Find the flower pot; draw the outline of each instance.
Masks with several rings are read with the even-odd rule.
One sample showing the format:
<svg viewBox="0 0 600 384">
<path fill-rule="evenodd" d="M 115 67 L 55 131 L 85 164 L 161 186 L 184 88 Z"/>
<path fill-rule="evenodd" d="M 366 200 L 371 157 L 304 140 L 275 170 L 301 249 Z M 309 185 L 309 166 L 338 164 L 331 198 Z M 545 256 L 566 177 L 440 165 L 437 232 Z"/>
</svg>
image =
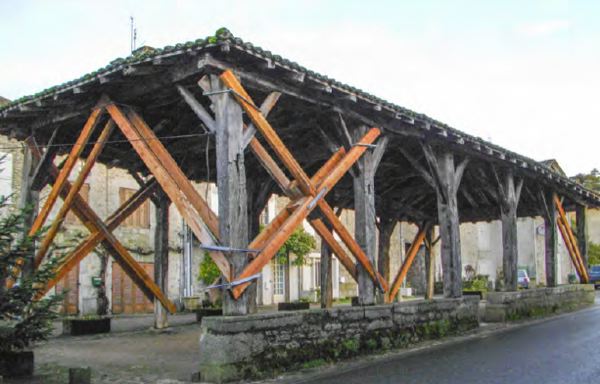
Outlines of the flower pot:
<svg viewBox="0 0 600 384">
<path fill-rule="evenodd" d="M 5 352 L 0 352 L 0 376 L 8 378 L 13 377 L 19 377 L 32 376 L 34 369 L 34 355 L 33 351 L 9 351 Z"/>
<path fill-rule="evenodd" d="M 203 317 L 218 316 L 222 316 L 223 314 L 222 308 L 199 308 L 195 310 L 196 314 L 196 318 L 197 322 L 201 322 L 201 321 Z"/>
<path fill-rule="evenodd" d="M 111 319 L 108 317 L 102 317 L 104 318 L 81 319 L 63 319 L 63 334 L 73 336 L 94 334 L 109 333 L 111 329 Z"/>
<path fill-rule="evenodd" d="M 200 298 L 197 296 L 191 296 L 187 297 L 183 297 L 184 310 L 188 311 L 193 311 L 199 308 L 200 304 Z"/>
<path fill-rule="evenodd" d="M 282 303 L 278 303 L 278 311 L 286 311 L 301 310 L 305 310 L 309 309 L 310 303 L 306 302 L 280 302 Z"/>
</svg>

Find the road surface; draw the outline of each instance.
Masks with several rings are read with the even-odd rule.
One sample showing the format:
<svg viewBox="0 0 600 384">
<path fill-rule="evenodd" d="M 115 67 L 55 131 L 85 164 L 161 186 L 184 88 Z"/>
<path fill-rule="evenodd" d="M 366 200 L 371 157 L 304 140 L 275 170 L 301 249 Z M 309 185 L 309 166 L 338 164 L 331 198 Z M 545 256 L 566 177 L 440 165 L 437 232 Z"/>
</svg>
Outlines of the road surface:
<svg viewBox="0 0 600 384">
<path fill-rule="evenodd" d="M 453 384 L 475 383 L 479 384 L 488 383 L 542 383 L 547 384 L 554 383 L 567 384 L 600 383 L 600 307 L 597 303 L 594 307 L 538 323 L 528 325 L 450 345 L 436 347 L 403 356 L 384 358 L 380 361 L 374 361 L 355 365 L 351 368 L 332 371 L 293 381 L 312 384 L 341 383 L 345 384 L 386 383 L 403 384 L 416 383 Z"/>
</svg>

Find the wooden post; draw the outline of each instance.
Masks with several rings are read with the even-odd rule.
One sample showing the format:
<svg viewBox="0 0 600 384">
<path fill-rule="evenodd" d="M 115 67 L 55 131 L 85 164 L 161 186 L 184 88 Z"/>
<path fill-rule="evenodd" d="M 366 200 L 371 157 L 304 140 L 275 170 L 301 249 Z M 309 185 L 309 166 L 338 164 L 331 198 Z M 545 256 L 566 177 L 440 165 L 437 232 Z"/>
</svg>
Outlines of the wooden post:
<svg viewBox="0 0 600 384">
<path fill-rule="evenodd" d="M 376 267 L 377 250 L 375 202 L 374 178 L 376 167 L 374 163 L 373 152 L 368 149 L 357 162 L 358 167 L 361 171 L 353 177 L 354 187 L 355 229 L 355 239 L 373 265 Z M 363 305 L 371 305 L 375 303 L 375 286 L 373 281 L 363 267 L 359 264 L 358 269 L 359 303 Z M 355 131 L 355 139 L 358 139 L 366 133 L 368 127 L 360 126 Z"/>
<path fill-rule="evenodd" d="M 246 180 L 243 146 L 243 131 L 242 108 L 229 93 L 222 93 L 215 96 L 216 148 L 216 163 L 219 209 L 219 228 L 221 245 L 239 249 L 248 247 L 248 230 Z M 247 290 L 236 300 L 228 292 L 223 295 L 223 315 L 245 315 L 250 313 L 256 306 L 250 303 L 251 294 Z M 229 256 L 233 276 L 238 276 L 244 271 L 248 261 L 247 254 L 243 252 L 231 252 Z M 218 77 L 211 76 L 211 83 L 213 91 L 224 90 Z M 252 286 L 256 287 L 255 282 Z"/>
<path fill-rule="evenodd" d="M 425 257 L 427 280 L 427 286 L 425 295 L 425 299 L 433 299 L 434 295 L 435 273 L 435 255 L 433 252 L 433 231 L 433 227 L 427 231 L 425 242 Z"/>
<path fill-rule="evenodd" d="M 21 176 L 21 182 L 18 206 L 19 210 L 28 209 L 23 225 L 25 229 L 23 235 L 27 235 L 35 219 L 39 205 L 39 190 L 34 190 L 32 187 L 33 182 L 32 177 L 37 165 L 37 162 L 32 153 L 28 145 L 23 146 L 23 166 Z M 33 271 L 33 259 L 36 251 L 33 248 L 25 261 L 22 271 L 24 276 L 29 276 Z"/>
<path fill-rule="evenodd" d="M 159 189 L 153 199 L 156 209 L 155 214 L 156 222 L 154 243 L 155 247 L 154 266 L 154 279 L 159 288 L 166 294 L 168 290 L 168 268 L 169 246 L 169 211 L 170 201 L 163 191 Z M 168 328 L 168 322 L 167 311 L 158 300 L 154 299 L 154 327 L 158 329 Z"/>
<path fill-rule="evenodd" d="M 460 250 L 460 229 L 457 198 L 457 193 L 468 159 L 464 160 L 456 167 L 453 153 L 444 148 L 439 148 L 435 153 L 431 147 L 427 145 L 423 147 L 432 172 L 432 177 L 436 188 L 439 230 L 441 239 L 441 256 L 442 260 L 445 297 L 462 297 L 462 270 Z"/>
<path fill-rule="evenodd" d="M 378 224 L 379 233 L 378 250 L 378 262 L 377 264 L 379 272 L 387 282 L 390 282 L 390 252 L 391 238 L 394 230 L 397 224 L 397 221 L 393 215 L 382 213 L 380 216 L 380 220 Z"/>
<path fill-rule="evenodd" d="M 521 180 L 515 185 L 514 175 L 511 169 L 507 170 L 504 179 L 501 181 L 495 169 L 493 169 L 498 185 L 498 189 L 500 200 L 500 207 L 502 227 L 503 257 L 504 289 L 507 291 L 516 291 L 518 283 L 517 269 L 518 261 L 517 222 L 517 210 L 523 181 Z"/>
<path fill-rule="evenodd" d="M 260 234 L 260 219 L 262 211 L 264 210 L 272 193 L 273 183 L 271 180 L 266 180 L 255 177 L 247 180 L 248 221 L 248 241 L 249 243 Z M 262 275 L 248 288 L 250 293 L 249 301 L 251 305 L 250 312 L 256 312 L 257 308 L 253 307 L 263 304 L 262 289 L 263 282 Z"/>
<path fill-rule="evenodd" d="M 545 256 L 546 278 L 546 285 L 549 287 L 555 287 L 557 283 L 557 213 L 555 205 L 553 202 L 553 193 L 544 195 L 545 201 L 545 206 L 546 214 L 544 215 L 545 229 Z"/>
<path fill-rule="evenodd" d="M 320 300 L 321 304 L 321 308 L 331 308 L 333 303 L 333 284 L 332 251 L 325 240 L 321 238 L 320 263 L 320 282 L 321 296 Z M 331 230 L 331 225 L 325 224 L 330 232 Z"/>
<path fill-rule="evenodd" d="M 586 215 L 586 206 L 578 204 L 576 206 L 576 220 L 577 242 L 581 256 L 583 260 L 584 267 L 588 269 L 588 237 Z"/>
</svg>

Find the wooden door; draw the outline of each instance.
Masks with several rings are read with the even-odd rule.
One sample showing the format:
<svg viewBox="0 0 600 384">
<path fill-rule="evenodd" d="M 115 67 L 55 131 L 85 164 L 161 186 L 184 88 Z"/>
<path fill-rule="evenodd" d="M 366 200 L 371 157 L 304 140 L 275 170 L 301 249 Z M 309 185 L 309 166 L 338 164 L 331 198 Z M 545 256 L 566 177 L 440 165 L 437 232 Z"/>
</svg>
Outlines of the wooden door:
<svg viewBox="0 0 600 384">
<path fill-rule="evenodd" d="M 154 305 L 133 282 L 116 262 L 113 262 L 112 267 L 112 314 L 151 313 L 154 311 Z M 154 263 L 139 263 L 150 276 L 154 275 Z"/>
<path fill-rule="evenodd" d="M 68 272 L 67 275 L 56 284 L 56 292 L 61 293 L 65 292 L 65 298 L 59 310 L 60 314 L 73 315 L 79 314 L 78 313 L 79 273 L 79 264 L 78 264 Z"/>
</svg>

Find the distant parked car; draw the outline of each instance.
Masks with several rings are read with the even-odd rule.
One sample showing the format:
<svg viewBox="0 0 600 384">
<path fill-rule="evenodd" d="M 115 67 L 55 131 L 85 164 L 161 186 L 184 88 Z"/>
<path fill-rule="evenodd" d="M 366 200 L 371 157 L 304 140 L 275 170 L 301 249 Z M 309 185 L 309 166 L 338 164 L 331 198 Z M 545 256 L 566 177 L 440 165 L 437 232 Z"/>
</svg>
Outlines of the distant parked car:
<svg viewBox="0 0 600 384">
<path fill-rule="evenodd" d="M 590 278 L 589 283 L 594 284 L 595 288 L 598 288 L 600 285 L 600 265 L 594 265 L 590 267 L 589 272 L 589 276 Z"/>
<path fill-rule="evenodd" d="M 518 269 L 518 285 L 520 288 L 527 289 L 529 288 L 530 280 L 529 276 L 528 275 L 527 270 L 523 269 Z"/>
</svg>

